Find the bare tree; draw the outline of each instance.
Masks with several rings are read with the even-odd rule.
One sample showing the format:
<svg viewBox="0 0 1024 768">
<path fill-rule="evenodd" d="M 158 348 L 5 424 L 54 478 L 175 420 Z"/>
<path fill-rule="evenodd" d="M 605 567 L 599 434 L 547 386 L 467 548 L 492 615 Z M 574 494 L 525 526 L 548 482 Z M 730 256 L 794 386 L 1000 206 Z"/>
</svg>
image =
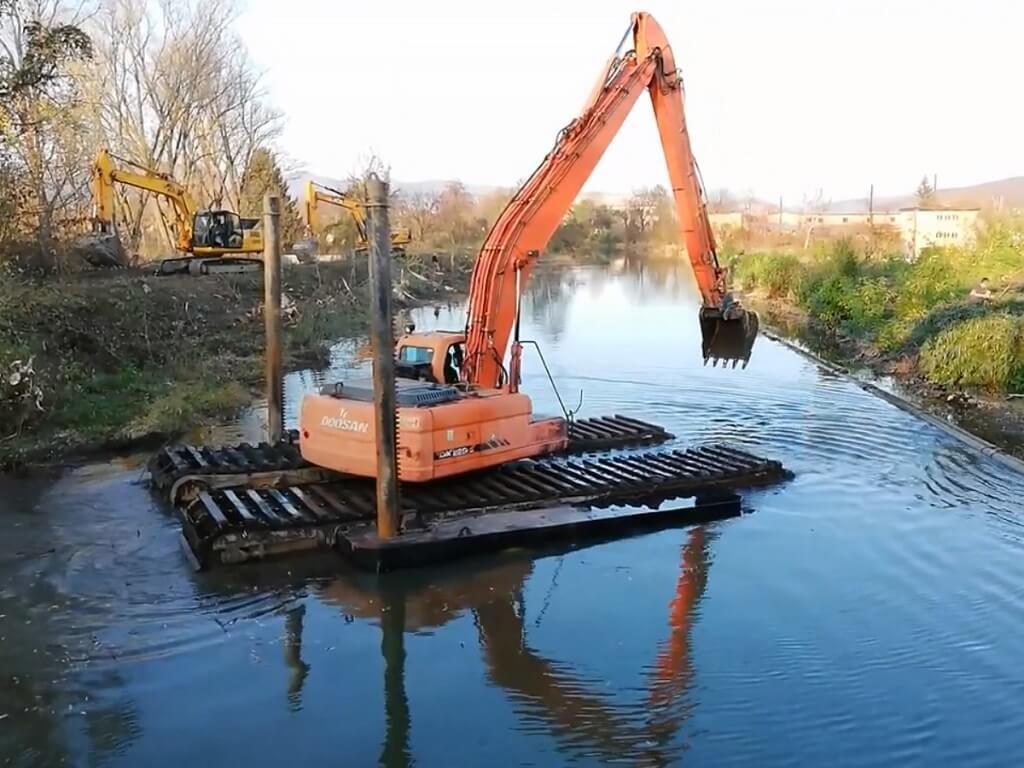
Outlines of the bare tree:
<svg viewBox="0 0 1024 768">
<path fill-rule="evenodd" d="M 263 86 L 232 26 L 236 15 L 232 0 L 186 1 L 104 0 L 96 21 L 98 43 L 90 90 L 93 107 L 100 121 L 96 140 L 144 167 L 168 174 L 191 189 L 201 204 L 238 209 L 242 175 L 256 151 L 269 145 L 280 134 L 280 115 L 267 104 Z M 161 232 L 164 247 L 173 241 L 158 200 L 152 205 L 148 194 L 132 190 L 121 190 L 122 212 L 132 246 L 137 246 L 147 230 Z"/>
<path fill-rule="evenodd" d="M 734 195 L 725 189 L 717 189 L 708 196 L 707 203 L 708 212 L 717 213 L 732 212 L 738 208 L 738 203 Z"/>
<path fill-rule="evenodd" d="M 0 162 L 5 182 L 5 207 L 16 214 L 22 229 L 36 234 L 41 267 L 57 266 L 54 259 L 54 223 L 78 203 L 88 176 L 80 158 L 83 115 L 75 73 L 80 65 L 92 56 L 92 42 L 80 27 L 87 11 L 83 3 L 73 7 L 59 0 L 0 0 Z"/>
<path fill-rule="evenodd" d="M 436 194 L 427 192 L 416 192 L 405 195 L 403 202 L 399 209 L 398 217 L 411 231 L 414 238 L 422 242 L 428 239 L 431 232 L 431 227 L 435 222 L 440 206 L 440 196 Z"/>
<path fill-rule="evenodd" d="M 809 196 L 804 194 L 802 207 L 805 213 L 823 213 L 829 209 L 831 205 L 831 198 L 826 198 L 823 188 L 819 187 L 814 193 Z M 811 216 L 806 228 L 804 246 L 804 251 L 808 248 L 818 221 L 816 216 Z"/>
<path fill-rule="evenodd" d="M 437 222 L 453 266 L 458 251 L 471 242 L 475 233 L 475 200 L 462 183 L 454 181 L 447 184 L 438 199 Z"/>
</svg>

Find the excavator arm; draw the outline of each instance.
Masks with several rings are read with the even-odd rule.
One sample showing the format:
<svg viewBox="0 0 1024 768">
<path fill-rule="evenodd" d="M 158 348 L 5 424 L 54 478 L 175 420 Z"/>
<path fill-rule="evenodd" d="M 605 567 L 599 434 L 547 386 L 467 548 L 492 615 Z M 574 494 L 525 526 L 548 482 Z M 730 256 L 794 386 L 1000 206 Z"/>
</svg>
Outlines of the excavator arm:
<svg viewBox="0 0 1024 768">
<path fill-rule="evenodd" d="M 312 236 L 317 236 L 321 229 L 318 211 L 318 205 L 322 203 L 342 208 L 350 214 L 357 231 L 358 239 L 357 248 L 366 248 L 367 232 L 366 227 L 367 217 L 364 205 L 354 196 L 309 180 L 306 185 L 305 194 L 305 206 L 306 222 Z M 394 229 L 391 234 L 391 245 L 393 249 L 400 249 L 409 244 L 412 238 L 408 230 Z"/>
<path fill-rule="evenodd" d="M 176 227 L 177 249 L 188 252 L 192 247 L 193 218 L 196 206 L 185 188 L 165 175 L 151 171 L 128 161 L 121 161 L 135 170 L 127 170 L 116 166 L 114 156 L 104 148 L 98 153 L 93 166 L 92 183 L 96 211 L 95 216 L 105 233 L 113 233 L 115 216 L 114 185 L 120 184 L 150 192 L 168 200 L 173 211 Z"/>
<path fill-rule="evenodd" d="M 519 299 L 535 263 L 643 91 L 650 94 L 668 170 L 681 230 L 703 304 L 700 314 L 704 358 L 747 363 L 757 331 L 757 316 L 741 308 L 727 291 L 724 269 L 719 265 L 696 163 L 692 152 L 683 109 L 683 88 L 670 47 L 658 23 L 647 13 L 634 13 L 625 40 L 632 37 L 633 49 L 612 56 L 592 92 L 581 115 L 560 131 L 554 147 L 500 215 L 482 246 L 472 275 L 467 326 L 465 377 L 468 383 L 486 387 L 517 386 L 520 348 L 514 343 L 507 372 L 503 360 L 513 331 L 518 325 Z"/>
</svg>

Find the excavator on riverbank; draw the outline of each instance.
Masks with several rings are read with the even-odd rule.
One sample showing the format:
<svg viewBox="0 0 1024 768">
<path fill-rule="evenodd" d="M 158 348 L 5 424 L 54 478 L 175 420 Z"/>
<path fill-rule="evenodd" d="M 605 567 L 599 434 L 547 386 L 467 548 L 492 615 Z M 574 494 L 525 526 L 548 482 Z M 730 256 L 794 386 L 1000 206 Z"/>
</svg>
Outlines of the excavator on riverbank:
<svg viewBox="0 0 1024 768">
<path fill-rule="evenodd" d="M 186 188 L 169 176 L 116 156 L 103 148 L 97 155 L 92 167 L 92 187 L 95 209 L 93 234 L 78 240 L 77 248 L 89 262 L 95 265 L 106 265 L 124 261 L 115 221 L 114 185 L 122 185 L 146 191 L 167 200 L 173 213 L 177 249 L 183 256 L 161 260 L 156 273 L 163 275 L 187 272 L 191 274 L 232 273 L 258 271 L 262 270 L 262 259 L 251 256 L 263 253 L 262 233 L 257 219 L 246 219 L 229 210 L 199 210 Z"/>
<path fill-rule="evenodd" d="M 367 216 L 365 208 L 361 201 L 355 196 L 308 179 L 305 188 L 305 219 L 309 237 L 315 245 L 315 240 L 321 233 L 323 228 L 321 224 L 318 209 L 318 204 L 326 204 L 343 209 L 349 214 L 355 226 L 358 238 L 354 249 L 358 253 L 367 251 L 367 232 L 366 228 Z M 412 240 L 410 231 L 406 229 L 391 229 L 391 254 L 401 254 Z"/>
<path fill-rule="evenodd" d="M 547 244 L 643 90 L 651 97 L 685 246 L 703 302 L 699 313 L 704 361 L 747 364 L 758 329 L 757 315 L 741 307 L 727 289 L 725 271 L 719 264 L 699 173 L 691 148 L 684 114 L 682 81 L 669 44 L 659 24 L 647 13 L 634 13 L 623 41 L 602 71 L 580 115 L 560 131 L 554 147 L 496 220 L 479 253 L 472 274 L 466 330 L 407 334 L 396 343 L 399 378 L 397 382 L 399 479 L 408 482 L 425 482 L 501 465 L 521 459 L 564 452 L 569 444 L 571 413 L 553 419 L 535 417 L 530 398 L 519 390 L 523 339 L 519 334 L 521 298 L 531 272 Z M 300 450 L 306 462 L 349 475 L 375 477 L 377 472 L 372 388 L 367 382 L 338 383 L 303 399 L 300 423 Z"/>
</svg>

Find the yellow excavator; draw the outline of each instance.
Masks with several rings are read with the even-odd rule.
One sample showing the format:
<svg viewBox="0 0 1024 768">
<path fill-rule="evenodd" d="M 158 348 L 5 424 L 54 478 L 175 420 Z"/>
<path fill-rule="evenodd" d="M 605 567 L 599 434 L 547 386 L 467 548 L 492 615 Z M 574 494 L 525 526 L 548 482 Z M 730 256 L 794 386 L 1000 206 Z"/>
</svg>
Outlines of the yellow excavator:
<svg viewBox="0 0 1024 768">
<path fill-rule="evenodd" d="M 367 250 L 366 210 L 361 201 L 355 196 L 316 182 L 310 179 L 305 186 L 305 218 L 310 238 L 317 238 L 322 230 L 318 212 L 318 205 L 322 203 L 341 208 L 348 212 L 355 225 L 358 238 L 355 248 L 357 253 Z M 410 230 L 391 227 L 391 250 L 393 254 L 401 254 L 412 240 Z"/>
<path fill-rule="evenodd" d="M 186 188 L 168 176 L 114 155 L 104 148 L 97 154 L 92 171 L 92 187 L 95 208 L 93 234 L 78 241 L 78 249 L 89 262 L 100 267 L 124 262 L 122 247 L 116 231 L 114 186 L 118 184 L 143 190 L 168 200 L 175 219 L 176 248 L 183 256 L 161 260 L 156 273 L 164 275 L 186 272 L 192 274 L 231 273 L 258 271 L 262 269 L 262 259 L 252 255 L 262 254 L 263 242 L 259 219 L 246 219 L 231 211 L 219 209 L 199 210 Z"/>
</svg>

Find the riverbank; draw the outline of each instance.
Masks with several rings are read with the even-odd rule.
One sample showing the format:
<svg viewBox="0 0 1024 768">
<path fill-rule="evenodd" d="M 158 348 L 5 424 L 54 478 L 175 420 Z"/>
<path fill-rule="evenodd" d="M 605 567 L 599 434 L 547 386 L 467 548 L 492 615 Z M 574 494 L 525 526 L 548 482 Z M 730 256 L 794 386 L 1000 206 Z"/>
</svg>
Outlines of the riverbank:
<svg viewBox="0 0 1024 768">
<path fill-rule="evenodd" d="M 973 250 L 946 249 L 927 252 L 912 264 L 897 256 L 864 256 L 843 243 L 810 255 L 768 252 L 738 255 L 732 262 L 736 283 L 747 292 L 747 303 L 759 310 L 767 324 L 783 337 L 793 339 L 828 360 L 854 372 L 865 372 L 882 379 L 909 401 L 1024 459 L 1024 292 L 1021 287 L 1024 265 L 1021 242 L 990 231 Z M 976 288 L 987 277 L 988 292 Z"/>
<path fill-rule="evenodd" d="M 39 281 L 6 274 L 0 282 L 0 466 L 4 469 L 102 452 L 158 444 L 198 427 L 227 418 L 249 403 L 262 387 L 264 334 L 262 311 L 263 283 L 261 275 L 155 277 L 145 272 L 84 273 Z M 334 339 L 358 333 L 368 324 L 365 260 L 350 259 L 313 265 L 287 265 L 283 271 L 286 368 L 323 366 Z M 396 310 L 463 292 L 467 284 L 469 264 L 460 261 L 439 271 L 417 264 L 396 264 Z"/>
</svg>

